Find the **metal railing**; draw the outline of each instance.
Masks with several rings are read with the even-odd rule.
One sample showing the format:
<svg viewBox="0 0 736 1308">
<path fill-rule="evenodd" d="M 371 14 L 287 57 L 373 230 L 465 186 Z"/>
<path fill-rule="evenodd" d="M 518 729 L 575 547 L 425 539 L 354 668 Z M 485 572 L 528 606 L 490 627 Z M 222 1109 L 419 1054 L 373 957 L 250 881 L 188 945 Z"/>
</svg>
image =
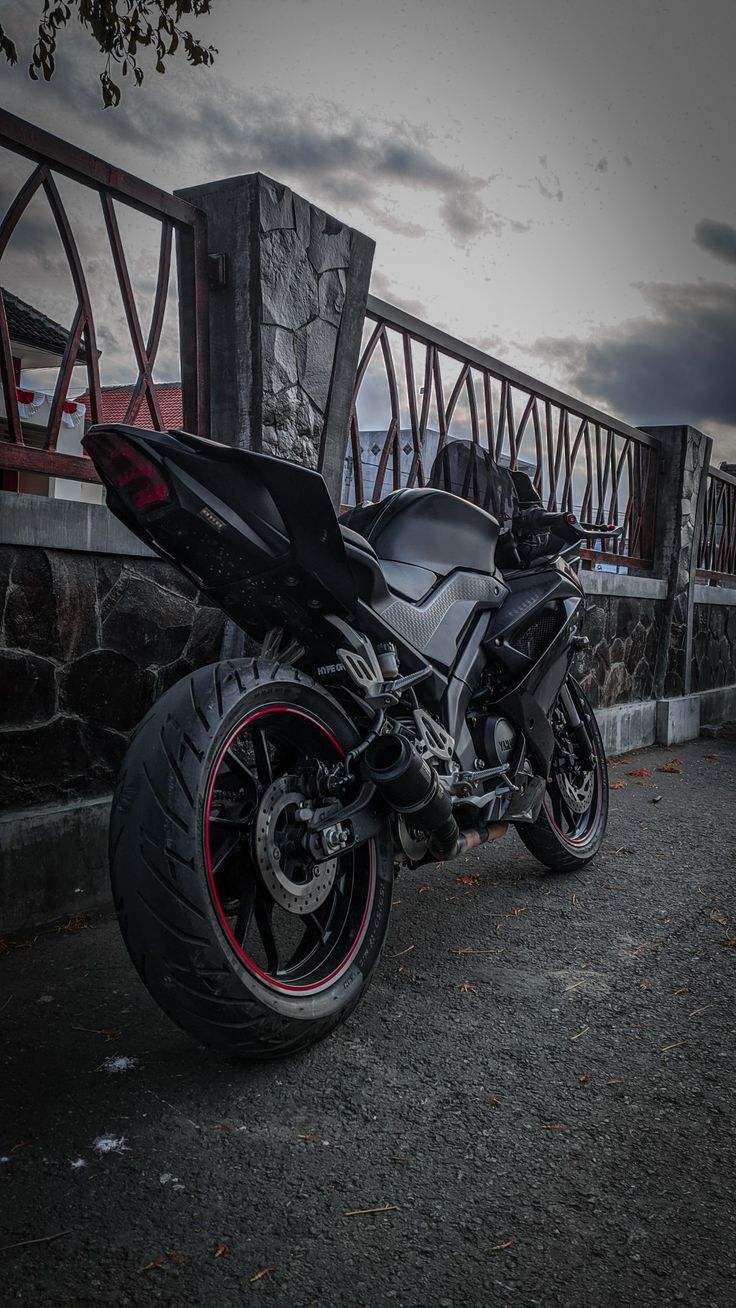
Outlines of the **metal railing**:
<svg viewBox="0 0 736 1308">
<path fill-rule="evenodd" d="M 115 270 L 137 370 L 125 419 L 133 425 L 144 403 L 155 429 L 163 429 L 153 372 L 163 324 L 171 273 L 172 236 L 176 233 L 179 285 L 180 357 L 182 366 L 184 426 L 205 436 L 208 432 L 208 266 L 205 214 L 180 198 L 165 192 L 44 131 L 6 111 L 0 109 L 0 161 L 6 150 L 25 157 L 36 165 L 7 208 L 0 224 L 0 281 L 2 285 L 2 258 L 34 195 L 44 193 L 65 254 L 76 298 L 76 308 L 59 367 L 45 432 L 30 434 L 21 422 L 7 313 L 0 293 L 0 381 L 5 404 L 5 430 L 0 432 L 0 470 L 28 471 L 85 481 L 97 481 L 90 459 L 57 451 L 60 423 L 73 368 L 83 361 L 86 367 L 91 421 L 103 417 L 95 318 L 78 244 L 56 181 L 57 174 L 99 193 L 112 266 Z M 144 336 L 119 230 L 116 205 L 128 206 L 160 223 L 158 266 L 150 325 Z"/>
<path fill-rule="evenodd" d="M 343 501 L 377 500 L 400 486 L 425 486 L 436 451 L 456 435 L 484 444 L 496 460 L 512 468 L 526 467 L 548 509 L 575 512 L 582 520 L 623 526 L 621 541 L 605 540 L 600 551 L 585 551 L 587 559 L 648 571 L 654 558 L 654 514 L 660 446 L 657 438 L 628 425 L 505 364 L 389 304 L 369 296 L 362 353 L 356 379 Z"/>
<path fill-rule="evenodd" d="M 736 477 L 712 467 L 708 469 L 701 531 L 697 555 L 697 574 L 699 578 L 711 582 L 736 581 Z"/>
</svg>

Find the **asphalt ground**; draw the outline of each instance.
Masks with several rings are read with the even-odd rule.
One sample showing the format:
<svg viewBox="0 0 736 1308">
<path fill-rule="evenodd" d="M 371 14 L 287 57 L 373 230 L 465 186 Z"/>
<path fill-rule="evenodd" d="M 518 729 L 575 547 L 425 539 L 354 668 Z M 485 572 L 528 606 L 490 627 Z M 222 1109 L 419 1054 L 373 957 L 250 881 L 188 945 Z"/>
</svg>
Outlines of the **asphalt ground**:
<svg viewBox="0 0 736 1308">
<path fill-rule="evenodd" d="M 723 1308 L 736 1304 L 734 1096 L 734 966 L 736 962 L 736 744 L 702 740 L 670 751 L 649 749 L 612 766 L 611 820 L 603 852 L 592 866 L 571 878 L 544 874 L 513 835 L 451 867 L 429 868 L 398 878 L 390 937 L 375 982 L 351 1020 L 330 1040 L 291 1062 L 247 1067 L 199 1049 L 161 1015 L 134 974 L 112 919 L 83 920 L 0 946 L 0 1303 L 34 1305 L 161 1304 L 207 1308 L 260 1304 L 284 1308 L 372 1308 L 376 1305 L 563 1305 L 567 1308 L 681 1304 Z"/>
</svg>

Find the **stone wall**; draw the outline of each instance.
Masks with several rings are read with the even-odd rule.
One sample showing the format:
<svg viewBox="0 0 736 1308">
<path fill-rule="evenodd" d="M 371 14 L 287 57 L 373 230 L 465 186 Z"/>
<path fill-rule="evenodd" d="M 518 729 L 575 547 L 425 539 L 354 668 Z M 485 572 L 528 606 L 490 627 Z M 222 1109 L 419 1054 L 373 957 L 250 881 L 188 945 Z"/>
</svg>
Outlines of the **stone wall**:
<svg viewBox="0 0 736 1308">
<path fill-rule="evenodd" d="M 4 704 L 0 729 L 0 790 L 3 810 L 18 810 L 104 795 L 111 790 L 131 732 L 157 697 L 188 670 L 218 658 L 223 622 L 220 611 L 207 606 L 179 573 L 159 560 L 0 545 L 0 677 Z"/>
<path fill-rule="evenodd" d="M 588 597 L 585 616 L 581 630 L 589 638 L 590 646 L 576 661 L 576 671 L 586 692 L 595 708 L 606 708 L 621 704 L 652 699 L 654 695 L 654 671 L 661 626 L 662 602 L 639 596 L 621 596 L 597 594 Z"/>
<path fill-rule="evenodd" d="M 711 690 L 736 685 L 736 591 L 734 591 L 734 605 L 695 604 L 694 609 L 692 653 L 692 688 L 694 692 Z"/>
</svg>

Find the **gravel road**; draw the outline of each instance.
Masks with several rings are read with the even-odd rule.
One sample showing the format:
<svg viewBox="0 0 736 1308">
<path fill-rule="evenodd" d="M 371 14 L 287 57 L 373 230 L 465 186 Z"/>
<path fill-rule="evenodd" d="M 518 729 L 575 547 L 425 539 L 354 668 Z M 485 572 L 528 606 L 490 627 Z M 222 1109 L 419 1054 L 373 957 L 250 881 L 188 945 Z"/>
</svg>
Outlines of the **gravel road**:
<svg viewBox="0 0 736 1308">
<path fill-rule="evenodd" d="M 389 940 L 377 978 L 352 1020 L 325 1044 L 289 1063 L 247 1067 L 200 1050 L 159 1013 L 132 971 L 113 920 L 104 918 L 0 945 L 0 1302 L 34 1306 L 163 1304 L 186 1307 L 348 1308 L 563 1305 L 567 1308 L 669 1304 L 729 1308 L 736 1302 L 734 1219 L 734 966 L 736 962 L 736 744 L 702 739 L 673 751 L 647 750 L 611 767 L 612 811 L 604 852 L 577 877 L 546 876 L 513 835 L 455 865 L 400 876 Z M 676 755 L 680 771 L 657 771 Z"/>
</svg>

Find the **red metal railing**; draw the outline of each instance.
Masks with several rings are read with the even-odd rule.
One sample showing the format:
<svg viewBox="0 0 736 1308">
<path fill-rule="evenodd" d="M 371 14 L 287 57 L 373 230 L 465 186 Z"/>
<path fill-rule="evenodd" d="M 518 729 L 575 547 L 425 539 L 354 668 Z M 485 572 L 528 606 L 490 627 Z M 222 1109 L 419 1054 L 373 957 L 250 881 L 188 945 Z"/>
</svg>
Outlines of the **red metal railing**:
<svg viewBox="0 0 736 1308">
<path fill-rule="evenodd" d="M 65 253 L 77 304 L 58 371 L 48 420 L 39 449 L 37 439 L 30 445 L 19 412 L 9 330 L 4 301 L 0 294 L 0 382 L 5 403 L 6 431 L 0 431 L 0 469 L 35 472 L 87 481 L 98 480 L 89 458 L 57 452 L 59 429 L 73 367 L 79 364 L 81 347 L 87 375 L 91 421 L 101 418 L 102 408 L 95 318 L 78 244 L 56 181 L 57 174 L 99 193 L 112 263 L 116 273 L 137 371 L 124 421 L 133 424 L 145 403 L 155 430 L 164 428 L 152 374 L 160 342 L 171 272 L 172 236 L 176 233 L 179 283 L 180 353 L 182 362 L 184 425 L 190 430 L 208 435 L 208 267 L 205 215 L 187 202 L 126 173 L 11 114 L 0 109 L 0 147 L 31 160 L 36 166 L 7 208 L 0 224 L 0 281 L 2 285 L 2 259 L 11 238 L 35 194 L 44 194 Z M 160 223 L 158 268 L 149 330 L 144 336 L 121 238 L 115 205 L 126 205 Z"/>
<path fill-rule="evenodd" d="M 496 459 L 513 468 L 527 468 L 548 509 L 575 512 L 583 520 L 623 526 L 621 541 L 603 540 L 603 551 L 585 551 L 588 559 L 649 571 L 654 554 L 654 516 L 660 441 L 514 369 L 382 301 L 369 297 L 363 348 L 356 379 L 350 441 L 343 492 L 344 503 L 378 498 L 401 486 L 424 486 L 437 450 L 457 435 L 483 443 Z"/>
<path fill-rule="evenodd" d="M 711 467 L 707 475 L 703 518 L 697 558 L 698 577 L 711 582 L 736 581 L 736 477 Z"/>
</svg>

